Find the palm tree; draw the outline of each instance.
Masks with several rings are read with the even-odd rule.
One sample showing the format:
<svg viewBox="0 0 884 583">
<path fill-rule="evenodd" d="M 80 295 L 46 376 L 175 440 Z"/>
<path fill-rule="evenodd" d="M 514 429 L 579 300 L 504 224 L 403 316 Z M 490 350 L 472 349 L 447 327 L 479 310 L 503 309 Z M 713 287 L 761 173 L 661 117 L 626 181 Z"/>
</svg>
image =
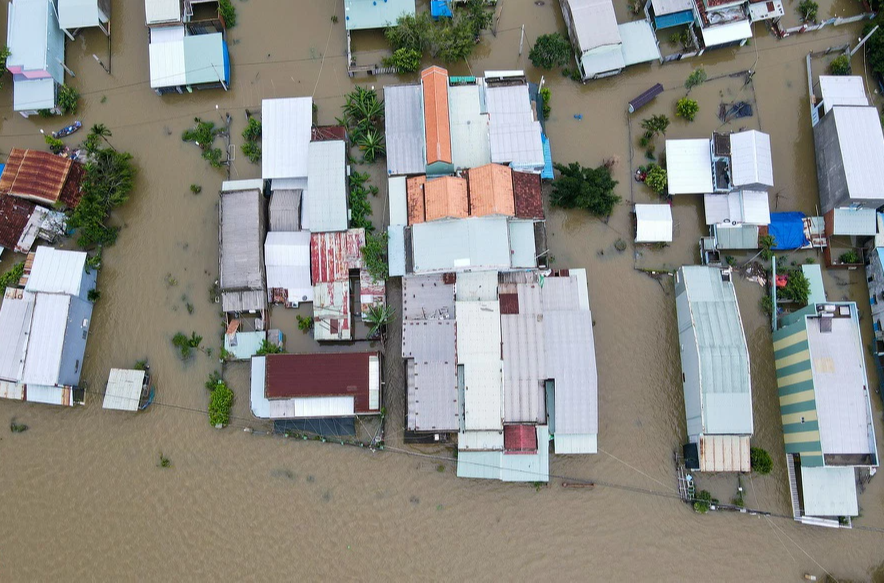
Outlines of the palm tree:
<svg viewBox="0 0 884 583">
<path fill-rule="evenodd" d="M 93 125 L 90 131 L 90 135 L 94 135 L 99 137 L 103 139 L 112 149 L 116 150 L 110 143 L 107 138 L 112 136 L 112 131 L 103 124 L 99 123 Z"/>
<path fill-rule="evenodd" d="M 370 163 L 374 162 L 377 156 L 385 154 L 384 137 L 377 129 L 368 129 L 356 139 L 357 146 L 364 152 L 364 158 L 366 162 Z"/>
<path fill-rule="evenodd" d="M 369 338 L 380 335 L 382 342 L 384 341 L 384 335 L 386 328 L 393 320 L 395 316 L 395 310 L 391 307 L 386 305 L 374 304 L 368 308 L 363 316 L 364 322 L 370 326 L 369 334 Z"/>
</svg>

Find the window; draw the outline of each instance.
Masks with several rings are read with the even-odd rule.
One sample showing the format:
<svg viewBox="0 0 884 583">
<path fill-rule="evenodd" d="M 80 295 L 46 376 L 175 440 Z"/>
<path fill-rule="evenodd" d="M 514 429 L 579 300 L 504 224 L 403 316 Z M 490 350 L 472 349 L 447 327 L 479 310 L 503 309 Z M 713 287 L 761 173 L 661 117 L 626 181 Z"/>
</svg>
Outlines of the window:
<svg viewBox="0 0 884 583">
<path fill-rule="evenodd" d="M 78 358 L 75 363 L 75 373 L 78 373 L 79 371 L 80 362 Z"/>
</svg>

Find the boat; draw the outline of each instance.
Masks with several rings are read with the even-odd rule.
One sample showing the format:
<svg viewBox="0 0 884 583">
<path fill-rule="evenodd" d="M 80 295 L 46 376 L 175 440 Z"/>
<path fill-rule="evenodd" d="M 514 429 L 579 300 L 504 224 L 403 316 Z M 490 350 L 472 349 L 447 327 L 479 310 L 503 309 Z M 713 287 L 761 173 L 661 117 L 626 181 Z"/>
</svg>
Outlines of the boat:
<svg viewBox="0 0 884 583">
<path fill-rule="evenodd" d="M 83 127 L 81 121 L 75 121 L 74 124 L 70 125 L 59 130 L 51 134 L 53 138 L 58 139 L 68 136 L 76 132 Z"/>
</svg>

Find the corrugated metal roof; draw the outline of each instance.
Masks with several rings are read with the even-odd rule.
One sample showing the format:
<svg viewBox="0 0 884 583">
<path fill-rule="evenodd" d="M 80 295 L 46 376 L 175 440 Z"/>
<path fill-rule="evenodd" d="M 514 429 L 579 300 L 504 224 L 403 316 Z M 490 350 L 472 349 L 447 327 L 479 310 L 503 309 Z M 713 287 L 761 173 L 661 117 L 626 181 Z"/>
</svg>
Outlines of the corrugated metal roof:
<svg viewBox="0 0 884 583">
<path fill-rule="evenodd" d="M 819 82 L 824 108 L 824 113 L 828 113 L 834 106 L 842 105 L 849 106 L 869 106 L 866 94 L 862 76 L 838 76 L 820 75 Z"/>
<path fill-rule="evenodd" d="M 584 79 L 594 78 L 594 77 L 618 72 L 625 67 L 622 44 L 600 46 L 590 51 L 583 53 L 580 60 L 580 64 L 583 74 Z"/>
<path fill-rule="evenodd" d="M 731 164 L 732 182 L 735 187 L 758 185 L 773 187 L 773 177 L 770 138 L 768 134 L 753 130 L 730 134 L 731 150 Z"/>
<path fill-rule="evenodd" d="M 141 370 L 128 370 L 111 368 L 103 403 L 103 408 L 128 411 L 138 411 L 142 389 L 144 385 L 145 372 Z"/>
<path fill-rule="evenodd" d="M 770 225 L 770 219 L 768 192 L 743 190 L 724 194 L 704 194 L 705 217 L 707 225 L 727 223 L 754 225 Z"/>
<path fill-rule="evenodd" d="M 266 375 L 265 394 L 268 399 L 284 399 L 296 397 L 314 397 L 347 396 L 354 398 L 356 413 L 368 413 L 377 412 L 378 408 L 371 409 L 369 395 L 371 389 L 378 390 L 378 387 L 370 387 L 370 369 L 373 358 L 376 362 L 379 354 L 375 352 L 352 353 L 275 354 L 266 356 Z"/>
<path fill-rule="evenodd" d="M 97 26 L 101 23 L 99 11 L 99 0 L 58 0 L 58 10 L 59 24 L 61 28 L 70 30 L 79 28 Z M 105 17 L 110 16 L 105 13 Z"/>
<path fill-rule="evenodd" d="M 363 316 L 363 321 L 365 321 L 368 310 L 373 306 L 382 306 L 386 304 L 386 285 L 384 279 L 376 280 L 367 270 L 364 269 L 359 272 L 360 292 L 360 310 Z"/>
<path fill-rule="evenodd" d="M 310 142 L 308 149 L 309 162 L 308 177 L 308 187 L 303 196 L 304 201 L 302 217 L 303 227 L 315 232 L 336 231 L 345 231 L 348 226 L 346 160 L 346 147 L 343 141 Z"/>
<path fill-rule="evenodd" d="M 543 422 L 546 418 L 544 383 L 547 377 L 546 354 L 543 317 L 539 315 L 542 291 L 538 283 L 516 286 L 515 296 L 518 300 L 517 313 L 501 315 L 502 346 L 504 363 L 505 413 L 504 418 L 506 422 Z"/>
<path fill-rule="evenodd" d="M 311 142 L 312 110 L 313 102 L 311 97 L 299 97 L 295 98 L 267 99 L 262 100 L 262 179 L 279 179 L 308 177 L 308 146 Z"/>
<path fill-rule="evenodd" d="M 404 225 L 392 225 L 387 228 L 388 242 L 388 259 L 389 275 L 393 277 L 405 276 L 406 270 L 405 229 Z"/>
<path fill-rule="evenodd" d="M 712 164 L 710 144 L 709 139 L 667 139 L 665 147 L 668 184 L 668 190 L 670 194 L 704 194 L 713 192 Z"/>
<path fill-rule="evenodd" d="M 516 217 L 521 218 L 544 219 L 544 215 L 542 197 L 541 180 L 539 175 L 534 173 L 512 171 L 515 214 Z"/>
<path fill-rule="evenodd" d="M 840 235 L 863 236 L 874 236 L 877 232 L 877 214 L 875 209 L 852 208 L 837 208 L 833 210 L 833 235 Z"/>
<path fill-rule="evenodd" d="M 408 225 L 408 200 L 406 186 L 406 179 L 402 176 L 397 176 L 388 178 L 388 191 L 390 210 L 390 225 Z"/>
<path fill-rule="evenodd" d="M 425 174 L 420 176 L 410 177 L 407 180 L 407 206 L 408 224 L 424 223 L 426 219 L 426 209 L 424 189 L 427 181 Z"/>
<path fill-rule="evenodd" d="M 746 435 L 701 435 L 699 444 L 700 472 L 747 472 L 751 471 L 750 462 L 750 437 Z"/>
<path fill-rule="evenodd" d="M 269 205 L 269 222 L 271 231 L 279 231 L 288 232 L 300 230 L 300 203 L 303 190 L 276 190 L 272 192 Z"/>
<path fill-rule="evenodd" d="M 555 434 L 576 434 L 581 435 L 598 433 L 598 380 L 591 313 L 587 310 L 571 311 L 547 311 L 543 315 L 545 355 L 548 374 L 555 382 Z"/>
<path fill-rule="evenodd" d="M 292 303 L 308 302 L 313 300 L 313 290 L 311 280 L 311 260 L 310 256 L 311 236 L 310 232 L 304 231 L 297 232 L 271 232 L 267 234 L 264 246 L 267 288 L 271 290 L 275 288 L 287 289 L 288 301 Z"/>
<path fill-rule="evenodd" d="M 32 320 L 35 298 L 33 294 L 9 290 L 6 294 L 0 307 L 0 379 L 7 381 L 16 382 L 21 379 L 25 358 L 25 351 Z"/>
<path fill-rule="evenodd" d="M 750 21 L 747 19 L 744 20 L 700 28 L 703 41 L 706 47 L 713 47 L 719 45 L 723 45 L 752 38 L 752 30 Z"/>
<path fill-rule="evenodd" d="M 189 35 L 184 38 L 183 45 L 185 68 L 185 77 L 187 85 L 194 85 L 206 83 L 217 83 L 223 81 L 228 81 L 228 60 L 226 54 L 227 49 L 223 33 L 218 32 L 206 34 Z"/>
<path fill-rule="evenodd" d="M 718 249 L 759 249 L 759 230 L 757 225 L 745 225 L 731 226 L 724 224 L 718 224 L 712 227 L 716 244 Z"/>
<path fill-rule="evenodd" d="M 537 435 L 535 427 L 532 425 L 516 424 L 504 425 L 504 452 L 511 454 L 535 454 L 538 449 Z M 549 447 L 548 443 L 542 445 Z"/>
<path fill-rule="evenodd" d="M 500 341 L 501 337 L 499 304 L 495 301 L 489 302 L 468 301 L 456 303 L 457 337 L 457 363 L 464 366 L 464 427 L 468 430 L 489 430 L 502 429 L 503 415 L 503 379 Z"/>
<path fill-rule="evenodd" d="M 881 199 L 880 178 L 879 168 L 884 157 L 884 135 L 876 107 L 859 107 L 837 106 L 831 111 L 834 118 L 847 185 L 850 199 L 858 201 L 865 199 Z"/>
<path fill-rule="evenodd" d="M 52 0 L 31 0 L 23 1 L 19 0 L 8 4 L 8 27 L 7 42 L 10 52 L 7 63 L 10 72 L 18 73 L 20 69 L 26 71 L 45 71 L 49 65 L 49 59 L 48 38 L 52 29 L 59 30 Z M 62 59 L 64 55 L 62 50 Z"/>
<path fill-rule="evenodd" d="M 153 24 L 172 22 L 179 22 L 181 19 L 181 7 L 180 0 L 145 0 L 146 24 L 149 26 Z"/>
<path fill-rule="evenodd" d="M 576 42 L 581 52 L 585 53 L 595 48 L 607 45 L 618 45 L 621 41 L 612 0 L 565 0 L 566 6 L 569 10 L 573 20 L 572 25 L 577 37 Z"/>
<path fill-rule="evenodd" d="M 281 399 L 274 399 L 269 401 L 269 414 L 271 419 L 291 419 L 314 418 L 347 417 L 356 415 L 354 398 L 349 396 L 339 397 L 332 397 L 316 397 Z"/>
<path fill-rule="evenodd" d="M 449 218 L 465 218 L 469 216 L 468 207 L 469 207 L 467 181 L 462 178 L 454 176 L 446 176 L 427 181 L 424 187 L 425 212 L 427 221 Z"/>
<path fill-rule="evenodd" d="M 73 166 L 79 164 L 66 157 L 56 156 L 48 152 L 12 148 L 0 179 L 0 193 L 32 200 L 36 202 L 52 205 L 59 201 L 75 203 L 80 199 L 79 193 L 65 193 L 72 189 L 79 190 L 79 173 L 72 177 L 77 179 L 74 184 L 68 185 Z"/>
<path fill-rule="evenodd" d="M 673 238 L 673 223 L 671 206 L 667 204 L 635 204 L 635 211 L 637 223 L 636 242 L 641 243 L 672 242 Z"/>
<path fill-rule="evenodd" d="M 426 172 L 425 136 L 422 104 L 423 100 L 421 85 L 384 86 L 385 124 L 385 138 L 388 175 L 398 175 L 419 174 Z"/>
<path fill-rule="evenodd" d="M 511 266 L 514 268 L 537 268 L 537 253 L 535 239 L 535 225 L 534 221 L 516 220 L 508 222 L 511 254 Z"/>
<path fill-rule="evenodd" d="M 421 82 L 423 90 L 423 97 L 424 125 L 426 140 L 426 161 L 428 165 L 437 162 L 452 163 L 450 126 L 448 96 L 448 74 L 446 70 L 437 66 L 433 66 L 421 71 Z"/>
<path fill-rule="evenodd" d="M 684 282 L 686 302 L 676 301 L 680 334 L 691 326 L 695 335 L 699 359 L 699 389 L 701 393 L 702 429 L 704 434 L 725 434 L 750 435 L 753 431 L 753 422 L 749 356 L 733 282 L 723 280 L 723 270 L 702 266 L 685 266 L 679 269 L 678 279 Z M 684 350 L 693 349 L 685 345 Z"/>
<path fill-rule="evenodd" d="M 480 90 L 478 85 L 461 85 L 448 87 L 452 152 L 453 162 L 455 169 L 464 169 L 477 167 L 490 163 L 491 159 L 490 146 L 490 125 L 487 113 L 482 113 Z"/>
<path fill-rule="evenodd" d="M 407 411 L 408 429 L 418 431 L 456 431 L 460 425 L 460 412 L 455 351 L 455 329 L 454 320 L 426 320 L 420 321 L 404 320 L 403 325 L 403 358 L 409 359 L 407 386 Z"/>
<path fill-rule="evenodd" d="M 311 270 L 314 283 L 320 283 L 348 281 L 350 270 L 362 268 L 361 248 L 365 246 L 365 234 L 364 229 L 352 229 L 348 231 L 328 233 L 313 233 L 311 237 Z"/>
<path fill-rule="evenodd" d="M 374 0 L 345 0 L 344 4 L 345 10 L 345 24 L 346 30 L 358 30 L 382 28 L 395 24 L 400 15 L 415 15 L 415 0 L 385 0 L 381 3 Z"/>
<path fill-rule="evenodd" d="M 402 283 L 402 301 L 403 317 L 407 320 L 450 319 L 455 318 L 455 287 L 454 282 L 446 283 L 446 278 L 441 274 L 429 274 L 425 275 L 410 275 L 403 278 Z"/>
<path fill-rule="evenodd" d="M 263 253 L 264 227 L 263 194 L 258 190 L 226 192 L 221 194 L 220 215 L 221 244 L 220 255 L 220 284 L 224 311 L 257 310 L 266 308 L 266 296 Z"/>
<path fill-rule="evenodd" d="M 412 227 L 412 248 L 414 272 L 448 271 L 456 269 L 473 268 L 509 268 L 511 264 L 511 253 L 509 243 L 509 231 L 506 217 L 482 217 L 448 221 L 441 221 L 417 224 Z"/>
<path fill-rule="evenodd" d="M 318 341 L 352 340 L 352 324 L 350 302 L 350 288 L 349 281 L 338 281 L 327 283 L 319 283 L 314 285 L 314 324 L 313 337 Z"/>
<path fill-rule="evenodd" d="M 184 47 L 184 40 L 183 35 L 180 39 L 157 42 L 155 38 L 149 45 L 150 85 L 153 89 L 187 85 L 187 71 Z M 183 34 L 183 26 L 179 28 Z"/>
<path fill-rule="evenodd" d="M 50 294 L 36 294 L 31 326 L 27 344 L 26 358 L 21 380 L 26 384 L 32 384 L 53 386 L 58 383 L 66 330 L 72 298 L 70 296 Z"/>
<path fill-rule="evenodd" d="M 11 250 L 15 250 L 30 221 L 36 207 L 34 203 L 0 193 L 0 247 Z M 30 248 L 21 250 L 28 253 Z"/>
<path fill-rule="evenodd" d="M 819 517 L 858 516 L 859 512 L 856 484 L 855 468 L 851 467 L 807 467 L 801 466 L 801 486 L 804 515 Z"/>
<path fill-rule="evenodd" d="M 656 35 L 650 24 L 647 20 L 638 20 L 617 25 L 622 42 L 621 47 L 623 61 L 625 66 L 661 60 L 661 56 Z"/>
<path fill-rule="evenodd" d="M 507 482 L 549 482 L 549 432 L 546 426 L 536 426 L 536 438 L 538 445 L 538 450 L 536 454 L 508 454 L 498 451 L 464 451 L 458 453 L 457 476 L 463 478 L 498 479 Z"/>
<path fill-rule="evenodd" d="M 490 123 L 491 162 L 510 165 L 516 168 L 541 170 L 544 165 L 543 147 L 541 138 L 542 130 L 539 122 L 535 120 L 527 84 L 487 87 L 485 91 L 486 103 Z"/>
<path fill-rule="evenodd" d="M 469 185 L 470 215 L 475 216 L 495 215 L 514 216 L 515 208 L 512 171 L 509 167 L 497 164 L 488 164 L 469 170 L 467 174 Z"/>
<path fill-rule="evenodd" d="M 40 292 L 65 294 L 75 296 L 81 295 L 83 285 L 85 281 L 85 268 L 87 256 L 86 252 L 66 251 L 43 246 L 37 248 L 26 286 L 26 290 L 33 293 Z"/>
</svg>

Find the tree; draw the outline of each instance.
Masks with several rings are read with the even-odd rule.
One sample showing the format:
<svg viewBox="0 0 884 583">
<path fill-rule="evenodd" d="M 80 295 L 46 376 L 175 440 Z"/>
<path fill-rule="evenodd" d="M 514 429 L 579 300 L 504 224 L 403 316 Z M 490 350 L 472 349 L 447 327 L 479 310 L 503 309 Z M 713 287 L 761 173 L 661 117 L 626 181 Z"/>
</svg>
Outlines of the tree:
<svg viewBox="0 0 884 583">
<path fill-rule="evenodd" d="M 884 75 L 884 27 L 877 30 L 869 39 L 865 45 L 866 54 L 870 68 L 879 75 Z M 862 32 L 863 37 L 869 34 L 876 25 L 884 24 L 884 12 L 879 12 L 879 17 L 865 26 Z"/>
<path fill-rule="evenodd" d="M 750 463 L 752 471 L 765 475 L 770 473 L 773 465 L 771 457 L 767 451 L 761 448 L 751 447 L 750 450 Z"/>
<path fill-rule="evenodd" d="M 541 35 L 537 40 L 529 53 L 529 58 L 534 66 L 538 68 L 549 69 L 565 66 L 569 61 L 571 57 L 572 48 L 569 41 L 561 33 L 556 33 Z"/>
<path fill-rule="evenodd" d="M 237 23 L 235 7 L 232 5 L 231 0 L 218 0 L 218 9 L 219 15 L 224 22 L 226 28 L 233 28 Z"/>
<path fill-rule="evenodd" d="M 845 76 L 851 74 L 851 68 L 849 56 L 846 54 L 842 54 L 836 58 L 830 63 L 829 68 L 830 74 L 838 76 Z"/>
<path fill-rule="evenodd" d="M 420 68 L 422 59 L 422 52 L 413 48 L 403 47 L 394 51 L 392 56 L 383 59 L 383 64 L 388 67 L 392 67 L 396 68 L 398 72 L 403 73 L 415 72 Z"/>
<path fill-rule="evenodd" d="M 772 250 L 776 242 L 773 236 L 768 234 L 769 235 L 760 236 L 758 242 L 761 249 L 760 256 L 766 261 L 770 261 L 773 256 L 773 252 Z"/>
<path fill-rule="evenodd" d="M 484 6 L 482 0 L 469 0 L 465 6 L 456 8 L 452 19 L 433 21 L 429 12 L 420 12 L 413 15 L 404 15 L 397 19 L 396 25 L 385 29 L 385 36 L 395 51 L 404 48 L 414 50 L 422 54 L 429 53 L 431 57 L 447 62 L 462 61 L 471 55 L 480 37 L 481 31 L 491 25 L 492 15 Z"/>
<path fill-rule="evenodd" d="M 210 401 L 208 409 L 209 418 L 209 422 L 213 427 L 229 425 L 230 413 L 234 399 L 234 393 L 221 378 L 214 379 L 210 376 L 210 381 L 215 380 L 212 384 L 213 388 L 209 389 L 211 392 Z"/>
<path fill-rule="evenodd" d="M 112 137 L 112 133 L 110 129 L 102 123 L 94 124 L 90 130 L 90 134 L 97 138 L 101 138 L 108 146 L 115 150 L 115 149 L 110 143 L 107 138 Z"/>
<path fill-rule="evenodd" d="M 263 339 L 259 348 L 254 355 L 259 356 L 264 356 L 270 354 L 280 354 L 285 352 L 281 346 L 274 344 L 265 339 Z"/>
<path fill-rule="evenodd" d="M 803 307 L 807 305 L 810 291 L 810 285 L 809 281 L 801 269 L 794 269 L 787 272 L 787 282 L 780 292 L 782 297 L 798 304 Z"/>
<path fill-rule="evenodd" d="M 804 22 L 815 22 L 818 12 L 819 6 L 814 0 L 802 0 L 798 6 L 798 11 Z"/>
<path fill-rule="evenodd" d="M 2 77 L 6 75 L 7 69 L 7 60 L 11 53 L 9 47 L 4 45 L 5 46 L 0 47 L 0 87 L 2 87 Z"/>
<path fill-rule="evenodd" d="M 701 66 L 700 68 L 693 70 L 686 80 L 684 85 L 686 89 L 690 90 L 690 89 L 703 83 L 707 80 L 707 74 Z"/>
<path fill-rule="evenodd" d="M 58 106 L 63 115 L 67 115 L 76 114 L 78 107 L 78 102 L 80 95 L 76 89 L 65 85 L 61 85 L 58 90 L 57 101 Z"/>
<path fill-rule="evenodd" d="M 594 168 L 586 168 L 575 162 L 566 166 L 559 164 L 555 164 L 555 168 L 561 175 L 552 183 L 553 189 L 549 200 L 553 206 L 569 209 L 578 208 L 583 209 L 598 217 L 607 217 L 611 215 L 615 206 L 620 202 L 621 198 L 613 192 L 618 182 L 613 179 L 609 168 L 604 165 Z"/>
<path fill-rule="evenodd" d="M 670 119 L 665 115 L 653 115 L 652 117 L 643 119 L 641 123 L 642 128 L 646 130 L 646 132 L 650 134 L 649 139 L 654 135 L 665 135 L 667 129 L 670 124 Z"/>
<path fill-rule="evenodd" d="M 677 102 L 676 107 L 676 115 L 685 119 L 690 122 L 694 121 L 695 117 L 699 110 L 699 105 L 697 101 L 686 97 L 684 97 Z"/>
<path fill-rule="evenodd" d="M 370 327 L 368 337 L 372 338 L 380 335 L 383 340 L 386 327 L 393 321 L 395 315 L 395 311 L 391 306 L 374 304 L 369 307 L 364 315 L 364 320 Z"/>
<path fill-rule="evenodd" d="M 383 233 L 379 235 L 375 235 L 371 233 L 366 233 L 366 244 L 361 250 L 363 261 L 365 268 L 374 280 L 378 282 L 386 280 L 389 275 L 389 269 L 387 259 L 387 234 Z"/>
<path fill-rule="evenodd" d="M 11 269 L 0 276 L 0 294 L 8 287 L 16 287 L 24 274 L 24 269 L 25 265 L 24 262 L 18 262 Z"/>
<path fill-rule="evenodd" d="M 105 148 L 91 151 L 85 167 L 85 174 L 81 187 L 82 195 L 80 201 L 70 214 L 69 226 L 79 230 L 78 245 L 84 248 L 110 245 L 115 242 L 118 229 L 105 226 L 105 223 L 112 209 L 125 203 L 134 187 L 136 171 L 132 163 L 132 154 Z"/>
<path fill-rule="evenodd" d="M 262 125 L 260 121 L 253 117 L 250 117 L 247 125 L 242 134 L 243 139 L 249 142 L 257 142 L 262 136 Z"/>
<path fill-rule="evenodd" d="M 651 163 L 646 170 L 645 184 L 657 194 L 662 195 L 666 190 L 668 186 L 668 178 L 667 171 L 657 164 Z"/>
</svg>

